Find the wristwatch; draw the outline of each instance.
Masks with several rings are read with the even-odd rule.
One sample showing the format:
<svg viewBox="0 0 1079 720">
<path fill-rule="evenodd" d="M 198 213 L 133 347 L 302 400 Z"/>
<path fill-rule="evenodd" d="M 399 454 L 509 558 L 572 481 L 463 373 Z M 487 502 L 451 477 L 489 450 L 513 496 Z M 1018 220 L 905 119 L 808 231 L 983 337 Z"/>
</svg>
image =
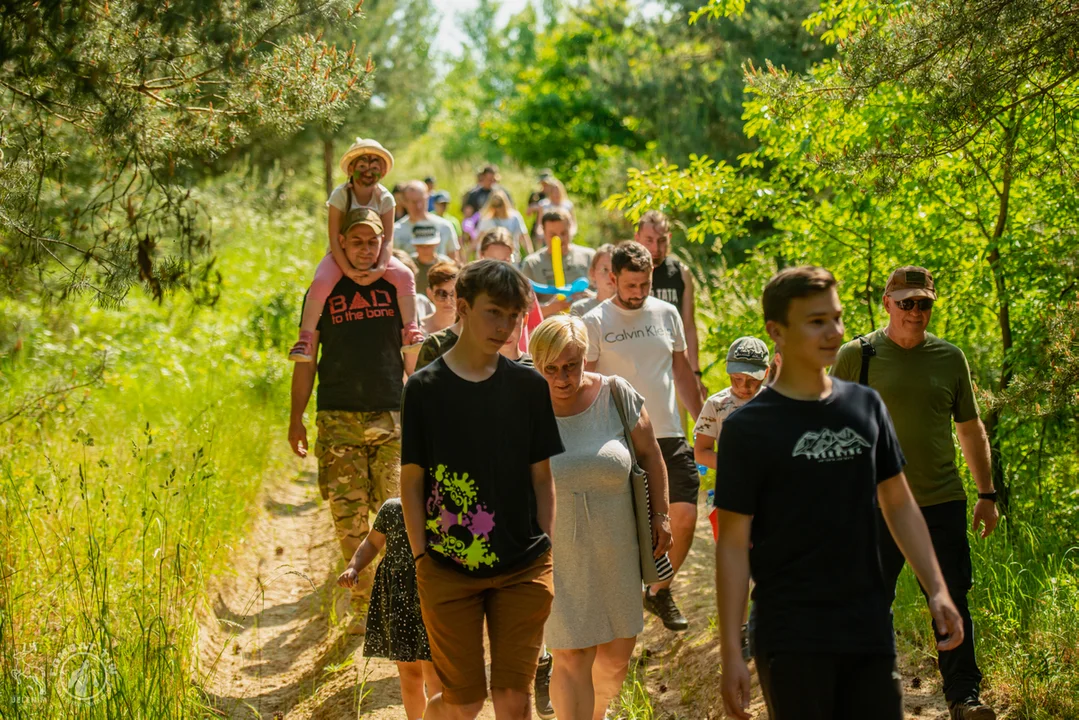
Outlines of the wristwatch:
<svg viewBox="0 0 1079 720">
<path fill-rule="evenodd" d="M 991 492 L 979 492 L 978 495 L 979 499 L 991 501 L 995 503 L 997 500 L 998 493 L 995 490 Z"/>
</svg>

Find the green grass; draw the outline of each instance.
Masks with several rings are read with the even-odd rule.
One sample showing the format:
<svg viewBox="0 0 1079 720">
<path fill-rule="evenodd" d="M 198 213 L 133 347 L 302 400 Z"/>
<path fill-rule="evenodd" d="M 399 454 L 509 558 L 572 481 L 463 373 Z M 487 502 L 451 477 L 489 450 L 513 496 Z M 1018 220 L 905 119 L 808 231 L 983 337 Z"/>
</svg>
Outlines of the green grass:
<svg viewBox="0 0 1079 720">
<path fill-rule="evenodd" d="M 1026 720 L 1073 720 L 1079 717 L 1079 537 L 1063 535 L 1057 527 L 1035 520 L 1027 522 L 1004 522 L 987 541 L 971 536 L 974 588 L 968 597 L 975 626 L 978 661 L 984 675 L 985 699 L 1009 708 L 1011 718 Z M 915 579 L 908 567 L 901 577 L 894 611 L 900 651 L 922 665 L 930 676 L 936 676 L 934 643 L 929 615 Z"/>
<path fill-rule="evenodd" d="M 223 571 L 247 528 L 248 510 L 265 478 L 290 470 L 286 438 L 288 365 L 283 350 L 292 341 L 303 287 L 319 254 L 312 214 L 278 210 L 271 221 L 243 205 L 216 225 L 224 292 L 216 308 L 196 307 L 187 296 L 159 305 L 135 296 L 123 310 L 105 310 L 82 301 L 50 308 L 31 300 L 0 302 L 0 377 L 8 407 L 27 405 L 21 415 L 0 425 L 0 525 L 0 718 L 197 717 L 206 711 L 195 654 L 198 610 L 208 576 Z M 75 384 L 89 375 L 103 352 L 108 364 L 99 386 L 41 397 L 53 389 Z"/>
</svg>

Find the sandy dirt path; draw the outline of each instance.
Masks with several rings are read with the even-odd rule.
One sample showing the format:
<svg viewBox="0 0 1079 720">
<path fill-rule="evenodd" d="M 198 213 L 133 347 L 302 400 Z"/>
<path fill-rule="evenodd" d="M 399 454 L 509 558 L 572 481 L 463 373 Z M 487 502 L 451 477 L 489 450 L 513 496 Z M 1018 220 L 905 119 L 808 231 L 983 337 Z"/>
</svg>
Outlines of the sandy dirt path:
<svg viewBox="0 0 1079 720">
<path fill-rule="evenodd" d="M 347 592 L 336 587 L 335 580 L 343 565 L 328 508 L 319 496 L 312 462 L 298 477 L 277 483 L 266 490 L 250 535 L 232 552 L 233 574 L 220 580 L 211 592 L 201 624 L 200 663 L 205 678 L 204 687 L 220 716 L 240 720 L 329 720 L 361 718 L 376 720 L 405 720 L 395 665 L 389 661 L 364 659 L 361 639 L 344 633 Z M 483 719 L 493 720 L 493 713 L 486 707 Z"/>
<path fill-rule="evenodd" d="M 363 659 L 362 641 L 343 632 L 347 594 L 334 585 L 342 564 L 328 509 L 319 496 L 312 467 L 267 489 L 251 534 L 232 552 L 234 573 L 220 580 L 212 592 L 201 625 L 200 659 L 210 700 L 221 716 L 238 720 L 329 720 L 363 718 L 374 720 L 405 720 L 395 668 L 389 661 Z M 711 532 L 703 508 L 694 547 L 673 589 L 692 626 L 683 634 L 668 633 L 654 617 L 649 616 L 635 655 L 635 676 L 651 700 L 655 720 L 717 720 L 724 717 L 719 690 L 719 649 L 715 618 Z M 907 717 L 912 720 L 947 720 L 947 711 L 932 664 L 923 663 L 919 668 L 903 662 Z M 755 718 L 767 717 L 756 684 L 753 707 Z M 480 720 L 494 720 L 489 703 Z M 628 712 L 614 712 L 613 717 L 629 717 Z"/>
</svg>

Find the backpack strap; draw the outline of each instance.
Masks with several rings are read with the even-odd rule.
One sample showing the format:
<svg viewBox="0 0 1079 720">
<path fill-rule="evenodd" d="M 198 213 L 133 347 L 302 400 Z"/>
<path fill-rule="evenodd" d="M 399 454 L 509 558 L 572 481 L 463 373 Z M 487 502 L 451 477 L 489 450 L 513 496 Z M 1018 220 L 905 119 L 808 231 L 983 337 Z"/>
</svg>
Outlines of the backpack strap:
<svg viewBox="0 0 1079 720">
<path fill-rule="evenodd" d="M 859 379 L 859 384 L 868 386 L 870 359 L 876 355 L 875 347 L 867 340 L 865 336 L 857 336 L 861 346 L 861 365 Z"/>
</svg>

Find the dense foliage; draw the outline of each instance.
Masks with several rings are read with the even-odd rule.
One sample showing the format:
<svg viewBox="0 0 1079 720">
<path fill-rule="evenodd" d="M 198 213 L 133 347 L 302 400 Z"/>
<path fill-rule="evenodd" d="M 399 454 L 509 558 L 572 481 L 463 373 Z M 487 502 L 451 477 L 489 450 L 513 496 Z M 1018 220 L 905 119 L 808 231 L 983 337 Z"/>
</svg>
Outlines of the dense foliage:
<svg viewBox="0 0 1079 720">
<path fill-rule="evenodd" d="M 253 4 L 215 0 L 173 0 L 167 3 L 81 2 L 6 3 L 0 6 L 0 229 L 0 265 L 7 295 L 29 287 L 62 293 L 92 291 L 103 301 L 119 303 L 134 283 L 141 282 L 157 299 L 174 287 L 192 286 L 203 301 L 216 299 L 218 276 L 209 259 L 209 217 L 191 195 L 192 180 L 230 149 L 258 133 L 265 141 L 319 121 L 331 122 L 365 90 L 369 61 L 354 45 L 343 50 L 322 40 L 323 26 L 347 26 L 362 6 L 346 0 L 275 0 Z"/>
</svg>

